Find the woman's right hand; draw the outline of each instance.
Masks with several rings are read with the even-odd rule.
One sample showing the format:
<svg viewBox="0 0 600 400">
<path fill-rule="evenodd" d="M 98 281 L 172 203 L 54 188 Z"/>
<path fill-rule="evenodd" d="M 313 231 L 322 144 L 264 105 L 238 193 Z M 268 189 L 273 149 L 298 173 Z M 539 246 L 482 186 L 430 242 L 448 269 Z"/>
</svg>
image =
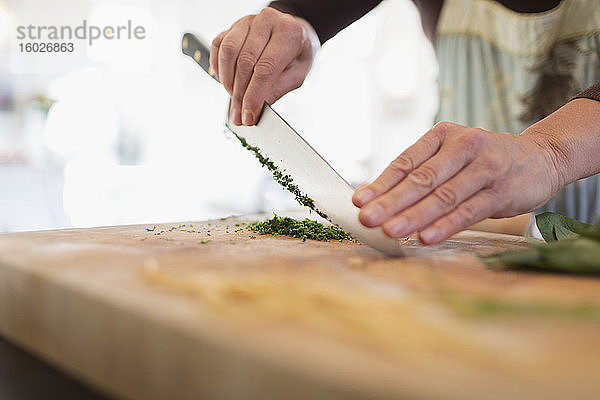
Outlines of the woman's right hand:
<svg viewBox="0 0 600 400">
<path fill-rule="evenodd" d="M 220 82 L 221 82 L 232 97 L 230 120 L 237 125 L 252 125 L 256 124 L 264 102 L 272 104 L 288 92 L 300 87 L 309 71 L 320 44 L 316 33 L 310 24 L 304 19 L 283 13 L 273 8 L 267 7 L 258 14 L 244 17 L 234 23 L 232 27 L 218 35 L 213 41 L 211 47 L 210 64 Z"/>
</svg>

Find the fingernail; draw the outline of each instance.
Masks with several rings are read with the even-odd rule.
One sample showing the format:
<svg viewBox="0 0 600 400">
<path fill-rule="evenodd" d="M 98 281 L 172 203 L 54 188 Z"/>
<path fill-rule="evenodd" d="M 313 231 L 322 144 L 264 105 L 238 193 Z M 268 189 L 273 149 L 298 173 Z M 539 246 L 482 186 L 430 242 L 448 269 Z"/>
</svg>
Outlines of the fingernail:
<svg viewBox="0 0 600 400">
<path fill-rule="evenodd" d="M 376 204 L 368 208 L 362 210 L 362 215 L 363 213 L 363 218 L 367 224 L 371 226 L 375 226 L 379 225 L 381 219 L 383 214 L 383 209 L 380 204 Z"/>
<path fill-rule="evenodd" d="M 371 200 L 373 196 L 373 191 L 372 193 L 371 189 L 366 188 L 362 188 L 357 190 L 354 196 L 355 201 L 359 207 L 361 207 Z"/>
<path fill-rule="evenodd" d="M 248 126 L 252 124 L 253 123 L 254 117 L 252 113 L 248 110 L 244 110 L 242 116 L 242 120 L 243 124 Z"/>
<path fill-rule="evenodd" d="M 230 115 L 230 119 L 235 125 L 239 125 L 241 124 L 240 117 L 240 113 L 238 109 L 234 108 L 231 111 Z"/>
<path fill-rule="evenodd" d="M 394 221 L 394 225 L 387 229 L 388 234 L 391 236 L 396 238 L 403 237 L 404 237 L 411 233 L 406 231 L 408 227 L 408 221 L 403 217 L 397 217 Z"/>
<path fill-rule="evenodd" d="M 422 242 L 429 244 L 438 242 L 442 232 L 441 232 L 439 228 L 435 227 L 431 227 L 420 233 L 420 237 Z"/>
</svg>

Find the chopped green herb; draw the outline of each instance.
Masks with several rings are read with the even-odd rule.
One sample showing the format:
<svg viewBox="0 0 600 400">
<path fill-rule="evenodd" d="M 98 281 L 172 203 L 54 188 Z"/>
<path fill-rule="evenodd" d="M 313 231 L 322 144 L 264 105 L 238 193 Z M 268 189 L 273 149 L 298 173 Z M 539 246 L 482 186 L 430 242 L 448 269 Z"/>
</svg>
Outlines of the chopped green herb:
<svg viewBox="0 0 600 400">
<path fill-rule="evenodd" d="M 261 222 L 256 222 L 249 224 L 247 229 L 262 235 L 268 234 L 275 235 L 281 235 L 288 236 L 300 239 L 304 241 L 307 239 L 325 241 L 332 239 L 342 241 L 345 239 L 352 239 L 349 235 L 338 227 L 331 225 L 326 226 L 316 221 L 308 219 L 301 221 L 288 217 L 281 217 L 275 215 L 271 219 Z"/>
<path fill-rule="evenodd" d="M 211 241 L 209 240 L 204 239 L 200 241 L 200 244 L 205 244 Z"/>
<path fill-rule="evenodd" d="M 146 228 L 146 231 L 152 232 L 156 230 L 156 226 L 151 227 L 153 228 Z"/>
</svg>

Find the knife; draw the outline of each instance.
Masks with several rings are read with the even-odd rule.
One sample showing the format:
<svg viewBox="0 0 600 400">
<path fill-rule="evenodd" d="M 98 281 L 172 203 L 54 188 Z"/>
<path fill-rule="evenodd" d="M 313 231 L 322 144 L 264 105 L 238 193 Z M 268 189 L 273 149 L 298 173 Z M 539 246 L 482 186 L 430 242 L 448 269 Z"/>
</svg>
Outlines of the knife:
<svg viewBox="0 0 600 400">
<path fill-rule="evenodd" d="M 352 204 L 352 197 L 355 189 L 348 183 L 279 115 L 265 102 L 259 120 L 255 126 L 235 126 L 227 116 L 226 127 L 235 134 L 245 147 L 253 151 L 264 165 L 271 161 L 271 165 L 279 171 L 285 180 L 292 180 L 292 192 L 300 203 L 313 209 L 320 215 L 350 234 L 353 238 L 390 256 L 399 256 L 403 254 L 400 241 L 390 238 L 379 228 L 367 228 L 360 223 L 358 217 L 359 209 Z M 209 49 L 197 36 L 187 32 L 182 39 L 182 52 L 189 56 L 216 80 L 214 72 L 210 67 L 209 59 L 210 53 Z M 227 115 L 229 116 L 230 100 Z"/>
</svg>

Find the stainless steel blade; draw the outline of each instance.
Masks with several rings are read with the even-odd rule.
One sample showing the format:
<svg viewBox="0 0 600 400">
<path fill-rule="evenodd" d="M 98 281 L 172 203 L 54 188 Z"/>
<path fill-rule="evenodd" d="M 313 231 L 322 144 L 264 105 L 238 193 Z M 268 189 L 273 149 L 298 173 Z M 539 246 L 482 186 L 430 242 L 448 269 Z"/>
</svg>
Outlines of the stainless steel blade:
<svg viewBox="0 0 600 400">
<path fill-rule="evenodd" d="M 226 125 L 234 133 L 247 141 L 249 145 L 257 147 L 264 156 L 269 158 L 282 172 L 291 176 L 301 192 L 312 199 L 316 209 L 325 214 L 327 219 L 351 235 L 357 240 L 389 255 L 396 256 L 402 255 L 401 242 L 386 236 L 380 228 L 367 228 L 360 223 L 358 217 L 359 209 L 353 205 L 351 200 L 355 189 L 348 183 L 281 117 L 265 102 L 258 124 L 254 126 L 237 126 L 228 119 Z"/>
</svg>

